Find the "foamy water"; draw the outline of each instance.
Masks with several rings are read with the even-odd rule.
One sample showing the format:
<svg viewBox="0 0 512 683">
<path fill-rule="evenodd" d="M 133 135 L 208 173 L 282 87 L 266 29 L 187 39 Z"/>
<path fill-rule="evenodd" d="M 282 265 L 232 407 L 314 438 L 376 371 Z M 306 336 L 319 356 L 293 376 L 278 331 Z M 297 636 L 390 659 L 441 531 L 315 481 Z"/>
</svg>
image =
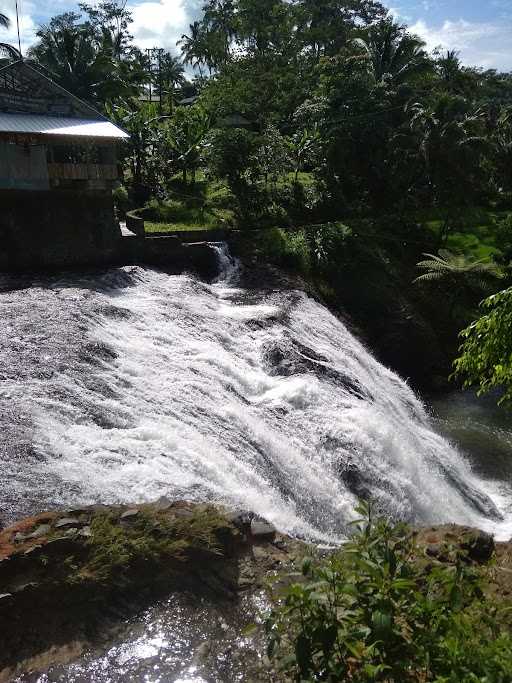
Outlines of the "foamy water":
<svg viewBox="0 0 512 683">
<path fill-rule="evenodd" d="M 15 291 L 7 280 L 0 296 L 0 312 L 4 325 L 0 331 L 1 489 L 4 493 L 4 516 L 11 517 L 51 505 L 153 500 L 162 495 L 226 503 L 261 514 L 285 531 L 321 541 L 340 540 L 358 497 L 372 497 L 382 510 L 401 518 L 427 523 L 447 521 L 472 524 L 498 531 L 508 529 L 508 496 L 503 494 L 503 484 L 478 477 L 458 449 L 435 432 L 421 402 L 400 378 L 379 364 L 342 323 L 302 291 L 246 291 L 240 285 L 238 267 L 222 247 L 217 247 L 224 274 L 212 285 L 188 275 L 172 276 L 160 271 L 136 267 L 115 269 L 103 273 L 19 283 Z"/>
</svg>

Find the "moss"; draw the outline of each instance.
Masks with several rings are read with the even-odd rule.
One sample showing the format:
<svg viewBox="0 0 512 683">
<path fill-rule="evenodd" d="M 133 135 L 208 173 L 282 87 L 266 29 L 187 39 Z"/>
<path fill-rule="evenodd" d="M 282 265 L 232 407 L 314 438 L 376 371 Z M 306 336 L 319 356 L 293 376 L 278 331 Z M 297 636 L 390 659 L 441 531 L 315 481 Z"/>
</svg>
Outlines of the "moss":
<svg viewBox="0 0 512 683">
<path fill-rule="evenodd" d="M 103 583 L 129 584 L 141 569 L 158 568 L 165 561 L 167 569 L 171 569 L 174 563 L 188 561 L 194 554 L 206 552 L 220 556 L 224 554 L 221 540 L 222 530 L 226 530 L 227 522 L 214 510 L 199 511 L 195 509 L 188 517 L 167 517 L 142 510 L 133 521 L 125 523 L 119 521 L 119 516 L 110 512 L 96 516 L 91 525 L 92 536 L 87 543 L 88 553 L 88 560 L 80 569 L 76 578 L 82 577 L 93 578 Z"/>
</svg>

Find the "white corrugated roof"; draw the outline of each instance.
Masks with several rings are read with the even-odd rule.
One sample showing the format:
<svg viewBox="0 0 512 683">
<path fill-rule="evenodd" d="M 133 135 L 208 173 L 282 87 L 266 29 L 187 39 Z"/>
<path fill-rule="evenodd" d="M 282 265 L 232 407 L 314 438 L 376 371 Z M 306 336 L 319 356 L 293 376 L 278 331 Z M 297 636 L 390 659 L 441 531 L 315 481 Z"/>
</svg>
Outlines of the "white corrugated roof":
<svg viewBox="0 0 512 683">
<path fill-rule="evenodd" d="M 32 133 L 48 135 L 122 139 L 129 138 L 128 134 L 108 120 L 96 120 L 45 116 L 44 115 L 0 113 L 0 132 L 17 133 Z"/>
</svg>

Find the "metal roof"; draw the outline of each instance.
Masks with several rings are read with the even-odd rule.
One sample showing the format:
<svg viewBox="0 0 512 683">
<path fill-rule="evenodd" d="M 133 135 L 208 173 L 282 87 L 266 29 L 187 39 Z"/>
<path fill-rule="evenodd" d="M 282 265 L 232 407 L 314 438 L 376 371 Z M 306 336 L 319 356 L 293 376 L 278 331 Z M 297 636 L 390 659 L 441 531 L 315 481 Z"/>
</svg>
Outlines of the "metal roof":
<svg viewBox="0 0 512 683">
<path fill-rule="evenodd" d="M 129 135 L 108 120 L 97 120 L 29 114 L 14 114 L 0 112 L 0 133 L 29 133 L 53 136 L 66 136 L 92 138 L 119 139 L 127 139 Z"/>
</svg>

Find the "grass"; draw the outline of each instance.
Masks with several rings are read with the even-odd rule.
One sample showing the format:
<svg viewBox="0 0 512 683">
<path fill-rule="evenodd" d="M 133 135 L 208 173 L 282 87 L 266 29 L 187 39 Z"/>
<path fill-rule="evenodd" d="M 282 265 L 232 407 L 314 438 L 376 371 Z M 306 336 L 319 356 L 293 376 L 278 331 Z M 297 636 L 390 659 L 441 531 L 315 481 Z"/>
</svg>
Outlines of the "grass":
<svg viewBox="0 0 512 683">
<path fill-rule="evenodd" d="M 177 176 L 171 179 L 168 189 L 168 198 L 164 201 L 153 199 L 142 209 L 137 212 L 145 221 L 145 228 L 147 233 L 161 233 L 199 231 L 232 228 L 234 221 L 234 213 L 232 207 L 232 196 L 226 184 L 220 181 L 208 181 L 203 174 L 198 174 L 195 185 L 184 184 L 181 178 Z"/>
<path fill-rule="evenodd" d="M 512 212 L 511 210 L 497 210 L 481 207 L 472 207 L 462 211 L 453 222 L 453 230 L 449 235 L 446 247 L 454 252 L 461 252 L 472 256 L 477 259 L 489 259 L 502 253 L 496 242 L 496 225 L 497 221 L 507 218 Z M 441 210 L 431 210 L 418 213 L 415 218 L 434 234 L 439 235 L 445 220 L 445 213 Z"/>
<path fill-rule="evenodd" d="M 216 179 L 208 179 L 203 172 L 199 171 L 194 185 L 184 183 L 180 175 L 174 176 L 169 182 L 167 189 L 168 196 L 165 201 L 152 200 L 142 209 L 138 210 L 136 214 L 144 218 L 146 232 L 151 234 L 210 230 L 232 228 L 235 224 L 234 198 L 228 186 L 224 181 Z M 291 186 L 295 180 L 295 173 L 290 173 L 278 180 L 275 186 L 279 189 Z M 314 179 L 311 173 L 301 172 L 298 178 L 299 182 L 306 188 L 312 186 Z"/>
</svg>

